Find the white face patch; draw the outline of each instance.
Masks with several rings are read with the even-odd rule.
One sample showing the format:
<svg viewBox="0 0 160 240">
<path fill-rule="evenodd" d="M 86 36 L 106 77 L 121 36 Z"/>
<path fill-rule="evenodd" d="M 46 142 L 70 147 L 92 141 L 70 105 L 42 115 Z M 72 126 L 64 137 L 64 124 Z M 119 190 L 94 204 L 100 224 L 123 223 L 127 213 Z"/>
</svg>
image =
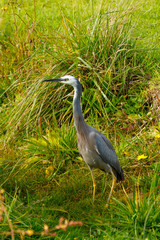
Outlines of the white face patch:
<svg viewBox="0 0 160 240">
<path fill-rule="evenodd" d="M 78 81 L 74 76 L 68 75 L 66 75 L 60 78 L 65 80 L 61 82 L 67 84 L 74 86 L 73 87 L 75 88 L 77 85 L 77 81 Z"/>
</svg>

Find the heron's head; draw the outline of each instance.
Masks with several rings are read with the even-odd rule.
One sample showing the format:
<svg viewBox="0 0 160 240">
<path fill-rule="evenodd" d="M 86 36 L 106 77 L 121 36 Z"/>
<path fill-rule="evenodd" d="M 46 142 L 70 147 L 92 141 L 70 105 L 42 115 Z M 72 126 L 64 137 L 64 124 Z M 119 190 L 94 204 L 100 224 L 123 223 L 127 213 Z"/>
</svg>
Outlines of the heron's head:
<svg viewBox="0 0 160 240">
<path fill-rule="evenodd" d="M 66 75 L 60 78 L 52 79 L 44 80 L 44 82 L 50 82 L 48 81 L 58 82 L 71 85 L 75 88 L 80 84 L 79 80 L 73 76 L 69 75 Z"/>
</svg>

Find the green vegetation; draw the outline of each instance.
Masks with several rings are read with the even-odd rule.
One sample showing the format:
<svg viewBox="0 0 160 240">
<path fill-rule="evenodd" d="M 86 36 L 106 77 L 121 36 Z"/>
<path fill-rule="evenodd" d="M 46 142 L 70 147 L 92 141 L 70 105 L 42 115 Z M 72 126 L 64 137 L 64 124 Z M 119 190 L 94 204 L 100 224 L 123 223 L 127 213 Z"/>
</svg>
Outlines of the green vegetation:
<svg viewBox="0 0 160 240">
<path fill-rule="evenodd" d="M 142 240 L 151 239 L 155 240 L 160 238 L 160 196 L 159 191 L 160 123 L 159 119 L 160 113 L 159 101 L 160 97 L 160 53 L 159 49 L 160 39 L 159 31 L 160 5 L 158 0 L 138 1 L 134 0 L 126 1 L 64 1 L 19 0 L 15 1 L 1 1 L 0 8 L 1 15 L 0 20 L 0 54 L 1 58 L 0 75 L 0 123 L 1 127 L 0 170 L 0 235 L 2 239 L 84 239 L 133 239 Z M 41 83 L 43 79 L 62 76 L 67 73 L 73 75 L 80 79 L 84 89 L 82 100 L 83 113 L 87 123 L 104 133 L 113 143 L 125 174 L 125 181 L 116 185 L 109 207 L 104 209 L 111 185 L 111 176 L 104 177 L 102 172 L 95 170 L 96 181 L 97 185 L 95 204 L 92 203 L 92 180 L 88 169 L 78 152 L 72 112 L 73 89 L 62 85 Z M 61 222 L 62 217 L 68 220 L 64 228 Z M 52 237 L 51 232 L 58 234 Z M 54 229 L 58 225 L 60 229 Z"/>
</svg>

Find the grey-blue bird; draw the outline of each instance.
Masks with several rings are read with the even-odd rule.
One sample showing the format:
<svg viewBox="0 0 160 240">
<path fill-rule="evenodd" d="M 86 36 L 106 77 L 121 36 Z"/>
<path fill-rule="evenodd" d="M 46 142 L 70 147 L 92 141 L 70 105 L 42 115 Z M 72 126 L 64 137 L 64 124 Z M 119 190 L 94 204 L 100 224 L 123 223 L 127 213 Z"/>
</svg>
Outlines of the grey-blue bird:
<svg viewBox="0 0 160 240">
<path fill-rule="evenodd" d="M 116 182 L 123 181 L 124 179 L 124 175 L 115 151 L 112 145 L 108 139 L 104 135 L 94 128 L 86 124 L 82 113 L 81 106 L 80 102 L 82 93 L 82 88 L 81 84 L 78 79 L 70 75 L 66 75 L 62 77 L 55 79 L 44 80 L 45 82 L 54 81 L 66 84 L 72 85 L 74 89 L 73 110 L 74 122 L 77 134 L 78 149 L 84 160 L 88 166 L 91 172 L 93 183 L 93 203 L 95 198 L 95 188 L 96 186 L 93 171 L 94 168 L 97 168 L 101 170 L 106 173 L 111 172 L 113 180 L 112 181 L 112 185 L 111 189 L 106 206 L 107 206 L 113 191 Z"/>
</svg>

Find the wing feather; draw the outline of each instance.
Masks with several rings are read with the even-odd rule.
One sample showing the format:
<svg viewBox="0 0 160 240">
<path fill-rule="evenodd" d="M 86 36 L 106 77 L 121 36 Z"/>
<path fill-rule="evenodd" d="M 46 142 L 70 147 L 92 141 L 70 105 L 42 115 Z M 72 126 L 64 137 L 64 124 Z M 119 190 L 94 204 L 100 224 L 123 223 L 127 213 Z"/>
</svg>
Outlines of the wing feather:
<svg viewBox="0 0 160 240">
<path fill-rule="evenodd" d="M 95 133 L 95 149 L 98 154 L 104 162 L 108 164 L 118 172 L 120 173 L 121 172 L 121 168 L 115 151 L 112 145 L 108 139 L 102 134 Z"/>
</svg>

